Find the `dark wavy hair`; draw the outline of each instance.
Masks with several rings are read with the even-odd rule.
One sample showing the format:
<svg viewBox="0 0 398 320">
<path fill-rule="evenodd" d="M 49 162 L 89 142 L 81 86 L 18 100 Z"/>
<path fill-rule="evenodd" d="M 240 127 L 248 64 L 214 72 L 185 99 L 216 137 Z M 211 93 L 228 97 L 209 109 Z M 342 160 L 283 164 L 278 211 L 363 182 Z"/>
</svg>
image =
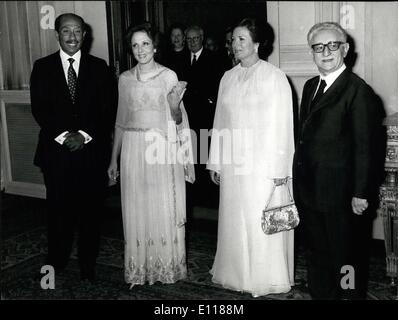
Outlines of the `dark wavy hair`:
<svg viewBox="0 0 398 320">
<path fill-rule="evenodd" d="M 125 39 L 126 43 L 129 48 L 131 48 L 131 40 L 134 33 L 139 32 L 145 32 L 152 41 L 155 47 L 156 47 L 156 42 L 155 40 L 156 36 L 156 32 L 155 30 L 149 22 L 145 22 L 138 25 L 131 26 L 127 31 L 127 33 Z"/>
<path fill-rule="evenodd" d="M 248 29 L 253 42 L 261 44 L 260 45 L 260 46 L 265 44 L 267 42 L 264 24 L 259 21 L 258 19 L 252 18 L 245 18 L 239 22 L 235 27 L 235 28 L 240 27 L 244 27 Z"/>
<path fill-rule="evenodd" d="M 275 39 L 275 35 L 272 27 L 265 20 L 253 18 L 245 18 L 238 23 L 234 28 L 239 27 L 244 27 L 248 29 L 253 42 L 259 43 L 259 49 L 258 53 L 260 58 L 266 60 L 273 51 L 273 44 Z"/>
</svg>

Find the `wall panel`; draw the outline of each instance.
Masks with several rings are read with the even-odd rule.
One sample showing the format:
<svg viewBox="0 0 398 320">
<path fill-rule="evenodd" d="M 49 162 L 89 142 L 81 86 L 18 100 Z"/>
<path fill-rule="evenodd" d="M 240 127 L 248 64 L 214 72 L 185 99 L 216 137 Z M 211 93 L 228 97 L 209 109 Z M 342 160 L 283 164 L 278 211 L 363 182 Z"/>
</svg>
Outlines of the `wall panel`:
<svg viewBox="0 0 398 320">
<path fill-rule="evenodd" d="M 3 185 L 7 193 L 36 197 L 45 198 L 45 189 L 42 176 L 40 169 L 33 165 L 33 160 L 37 143 L 39 128 L 33 118 L 31 112 L 29 91 L 18 90 L 16 91 L 2 91 L 0 97 L 0 113 L 1 135 Z"/>
</svg>

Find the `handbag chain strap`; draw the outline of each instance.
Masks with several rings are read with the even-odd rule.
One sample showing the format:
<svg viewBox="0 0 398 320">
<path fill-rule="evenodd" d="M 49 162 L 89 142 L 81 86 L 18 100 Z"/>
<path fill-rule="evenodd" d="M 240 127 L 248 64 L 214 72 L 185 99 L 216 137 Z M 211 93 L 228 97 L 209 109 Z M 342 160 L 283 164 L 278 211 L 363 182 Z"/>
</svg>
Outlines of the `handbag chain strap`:
<svg viewBox="0 0 398 320">
<path fill-rule="evenodd" d="M 291 177 L 288 177 L 285 183 L 284 183 L 279 186 L 283 186 L 286 185 L 287 187 L 288 192 L 289 196 L 290 202 L 294 202 L 294 200 L 292 196 L 288 182 L 288 181 L 292 179 Z M 268 208 L 269 204 L 271 200 L 275 190 L 277 186 L 273 180 L 273 188 L 268 200 L 266 204 L 265 208 Z"/>
</svg>

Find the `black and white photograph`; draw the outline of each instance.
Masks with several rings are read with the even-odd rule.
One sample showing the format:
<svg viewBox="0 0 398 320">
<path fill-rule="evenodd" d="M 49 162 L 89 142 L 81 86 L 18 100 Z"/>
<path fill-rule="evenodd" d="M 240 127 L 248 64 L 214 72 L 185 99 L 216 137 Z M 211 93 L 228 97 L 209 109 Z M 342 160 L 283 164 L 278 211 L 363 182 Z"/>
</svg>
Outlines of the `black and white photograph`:
<svg viewBox="0 0 398 320">
<path fill-rule="evenodd" d="M 2 302 L 21 300 L 127 300 L 144 309 L 149 318 L 255 319 L 249 307 L 276 303 L 282 309 L 285 301 L 398 300 L 398 1 L 345 2 L 331 1 L 190 0 L 133 0 L 129 1 L 0 1 L 0 89 L 1 211 L 0 216 L 1 262 L 0 285 Z"/>
</svg>

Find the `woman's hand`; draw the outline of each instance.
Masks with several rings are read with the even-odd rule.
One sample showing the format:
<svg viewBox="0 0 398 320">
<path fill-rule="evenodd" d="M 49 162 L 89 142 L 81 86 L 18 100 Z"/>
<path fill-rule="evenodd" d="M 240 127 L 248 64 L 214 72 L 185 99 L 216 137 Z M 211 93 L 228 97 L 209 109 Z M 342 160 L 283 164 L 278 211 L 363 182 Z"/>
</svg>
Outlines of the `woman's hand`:
<svg viewBox="0 0 398 320">
<path fill-rule="evenodd" d="M 173 119 L 176 123 L 177 125 L 181 123 L 182 121 L 182 113 L 179 106 L 182 100 L 182 98 L 186 88 L 187 82 L 183 81 L 179 81 L 172 89 L 168 94 L 167 96 L 168 102 L 170 106 L 171 114 Z"/>
<path fill-rule="evenodd" d="M 170 106 L 171 114 L 171 115 L 173 119 L 176 123 L 177 125 L 181 123 L 182 121 L 182 113 L 179 107 L 179 105 L 181 101 L 180 96 L 174 86 L 171 92 L 170 91 L 167 97 Z"/>
<path fill-rule="evenodd" d="M 109 179 L 114 182 L 116 183 L 117 179 L 119 176 L 118 166 L 116 162 L 112 161 L 107 171 Z"/>
<path fill-rule="evenodd" d="M 172 89 L 168 94 L 167 98 L 171 109 L 173 113 L 174 112 L 179 111 L 179 105 L 181 102 L 187 83 L 188 82 L 183 81 L 179 81 Z"/>
<path fill-rule="evenodd" d="M 176 112 L 180 110 L 179 105 L 181 101 L 181 100 L 178 93 L 175 89 L 175 87 L 173 87 L 173 89 L 168 93 L 167 98 L 170 108 L 172 112 Z"/>
<path fill-rule="evenodd" d="M 174 88 L 175 88 L 175 89 L 179 95 L 180 97 L 180 99 L 182 99 L 186 89 L 187 83 L 186 81 L 179 81 Z"/>
<path fill-rule="evenodd" d="M 220 185 L 220 174 L 214 171 L 210 170 L 210 175 L 211 179 L 216 185 Z"/>
</svg>

